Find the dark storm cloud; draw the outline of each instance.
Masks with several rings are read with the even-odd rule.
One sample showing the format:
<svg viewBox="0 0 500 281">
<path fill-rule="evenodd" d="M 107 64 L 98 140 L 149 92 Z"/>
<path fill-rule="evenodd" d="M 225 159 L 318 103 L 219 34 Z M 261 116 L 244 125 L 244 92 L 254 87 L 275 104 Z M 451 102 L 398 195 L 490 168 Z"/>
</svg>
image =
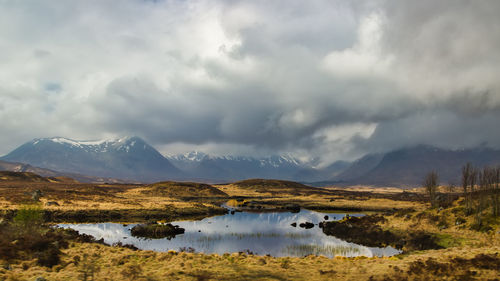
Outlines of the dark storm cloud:
<svg viewBox="0 0 500 281">
<path fill-rule="evenodd" d="M 500 81 L 498 80 L 500 56 L 497 51 L 500 47 L 499 19 L 495 11 L 500 10 L 500 3 L 495 1 L 398 1 L 384 3 L 383 9 L 386 19 L 380 43 L 383 53 L 392 55 L 395 74 L 399 83 L 414 96 L 419 98 L 425 106 L 421 111 L 403 118 L 397 118 L 380 123 L 371 138 L 362 141 L 365 150 L 386 150 L 396 147 L 414 145 L 423 143 L 446 147 L 460 148 L 485 144 L 495 147 L 500 147 L 500 132 L 495 129 L 495 124 L 500 118 Z"/>
<path fill-rule="evenodd" d="M 111 1 L 41 2 L 35 1 L 0 3 L 0 83 L 0 128 L 5 134 L 1 141 L 4 153 L 21 142 L 36 137 L 59 135 L 82 139 L 138 135 L 169 153 L 194 147 L 221 153 L 225 147 L 232 153 L 269 153 L 290 152 L 299 156 L 322 157 L 323 162 L 423 143 L 455 148 L 485 144 L 500 147 L 500 136 L 495 123 L 500 117 L 499 76 L 500 22 L 496 14 L 500 5 L 494 1 L 154 1 L 129 1 L 117 6 Z"/>
</svg>

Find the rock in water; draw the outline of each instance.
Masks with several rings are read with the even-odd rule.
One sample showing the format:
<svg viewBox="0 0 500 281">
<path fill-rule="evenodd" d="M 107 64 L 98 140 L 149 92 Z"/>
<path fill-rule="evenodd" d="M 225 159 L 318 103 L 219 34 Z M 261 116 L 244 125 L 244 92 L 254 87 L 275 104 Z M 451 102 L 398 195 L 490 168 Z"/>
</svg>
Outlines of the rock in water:
<svg viewBox="0 0 500 281">
<path fill-rule="evenodd" d="M 302 223 L 298 225 L 302 228 L 309 229 L 314 227 L 314 224 L 309 222 L 304 222 L 306 223 Z"/>
</svg>

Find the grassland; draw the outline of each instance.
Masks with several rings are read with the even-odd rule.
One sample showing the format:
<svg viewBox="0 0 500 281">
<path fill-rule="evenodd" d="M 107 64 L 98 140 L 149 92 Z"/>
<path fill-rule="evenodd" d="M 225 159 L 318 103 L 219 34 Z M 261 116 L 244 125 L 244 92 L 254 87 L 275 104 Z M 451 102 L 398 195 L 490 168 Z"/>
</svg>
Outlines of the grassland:
<svg viewBox="0 0 500 281">
<path fill-rule="evenodd" d="M 449 207 L 441 209 L 430 209 L 424 194 L 420 190 L 406 191 L 383 189 L 379 191 L 365 188 L 351 189 L 320 189 L 278 181 L 256 181 L 214 186 L 189 184 L 185 195 L 182 188 L 175 188 L 173 193 L 169 193 L 168 186 L 183 186 L 175 183 L 163 183 L 155 185 L 123 185 L 113 184 L 103 185 L 83 184 L 70 181 L 51 181 L 9 178 L 0 181 L 0 207 L 4 214 L 12 214 L 31 199 L 31 193 L 37 189 L 42 191 L 41 203 L 46 214 L 58 212 L 57 216 L 47 218 L 55 222 L 59 218 L 71 218 L 70 214 L 77 212 L 90 221 L 109 219 L 108 213 L 119 213 L 118 221 L 161 219 L 168 220 L 198 216 L 210 216 L 221 210 L 216 204 L 224 200 L 232 199 L 240 204 L 246 203 L 246 208 L 257 210 L 277 208 L 292 204 L 313 209 L 376 211 L 385 218 L 374 223 L 381 229 L 402 236 L 411 233 L 421 232 L 433 236 L 440 249 L 423 250 L 407 249 L 404 254 L 389 258 L 328 258 L 321 256 L 309 256 L 301 258 L 278 258 L 237 253 L 223 255 L 179 252 L 162 253 L 130 249 L 122 246 L 109 246 L 76 237 L 61 234 L 68 242 L 66 247 L 59 247 L 60 259 L 53 267 L 40 265 L 36 256 L 26 254 L 15 258 L 0 258 L 0 280 L 34 280 L 40 276 L 48 280 L 499 280 L 500 260 L 500 238 L 498 218 L 486 217 L 492 228 L 484 232 L 472 230 L 473 217 L 465 214 L 458 198 Z M 193 194 L 198 187 L 204 192 L 204 196 L 195 200 Z M 7 226 L 8 215 L 0 227 Z M 20 243 L 13 240 L 4 243 L 16 243 Z M 42 230 L 42 237 L 48 237 Z M 150 216 L 158 212 L 158 217 Z M 50 237 L 60 237 L 54 233 Z"/>
<path fill-rule="evenodd" d="M 11 269 L 0 269 L 0 275 L 6 280 L 34 280 L 41 275 L 48 280 L 83 280 L 83 273 L 94 274 L 96 280 L 371 280 L 422 280 L 495 280 L 498 276 L 498 252 L 499 246 L 481 248 L 471 247 L 443 250 L 431 250 L 401 257 L 383 258 L 337 258 L 331 259 L 320 256 L 310 256 L 302 258 L 276 258 L 265 256 L 256 256 L 239 253 L 223 255 L 176 252 L 160 253 L 149 251 L 136 251 L 121 247 L 112 247 L 91 243 L 73 243 L 66 249 L 61 262 L 52 268 L 37 266 L 35 259 L 10 265 Z"/>
<path fill-rule="evenodd" d="M 28 179 L 0 180 L 0 209 L 3 214 L 12 216 L 19 207 L 32 201 L 32 193 L 37 190 L 41 191 L 43 195 L 39 200 L 44 209 L 48 221 L 58 222 L 62 221 L 69 222 L 121 221 L 128 222 L 146 221 L 151 219 L 164 220 L 170 220 L 182 218 L 197 218 L 211 215 L 224 214 L 226 210 L 208 202 L 204 202 L 203 197 L 198 201 L 188 202 L 174 196 L 162 195 L 155 191 L 166 184 L 156 185 L 97 184 L 86 184 L 69 181 L 56 182 L 52 181 L 41 181 L 36 177 L 35 180 Z M 205 187 L 201 186 L 189 187 L 193 189 L 199 188 L 204 191 Z M 195 192 L 187 190 L 186 196 L 191 196 Z M 217 189 L 216 196 L 224 196 Z"/>
<path fill-rule="evenodd" d="M 422 210 L 426 208 L 426 198 L 420 191 L 408 192 L 401 192 L 400 190 L 388 189 L 364 189 L 360 191 L 356 190 L 315 188 L 298 183 L 276 180 L 265 181 L 261 180 L 248 180 L 229 184 L 215 186 L 227 194 L 232 198 L 237 198 L 246 200 L 248 209 L 253 209 L 257 210 L 278 208 L 288 205 L 298 205 L 304 208 L 316 210 L 359 211 L 388 211 L 412 208 Z"/>
</svg>

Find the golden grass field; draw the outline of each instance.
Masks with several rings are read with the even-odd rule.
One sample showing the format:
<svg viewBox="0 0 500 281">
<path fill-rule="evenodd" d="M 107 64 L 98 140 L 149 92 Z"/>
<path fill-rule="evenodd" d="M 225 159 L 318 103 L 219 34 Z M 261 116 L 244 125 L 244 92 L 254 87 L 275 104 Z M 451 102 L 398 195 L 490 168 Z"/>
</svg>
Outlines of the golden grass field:
<svg viewBox="0 0 500 281">
<path fill-rule="evenodd" d="M 457 256 L 468 260 L 482 254 L 495 254 L 500 250 L 498 246 L 481 248 L 465 247 L 458 249 L 432 250 L 402 257 L 380 258 L 332 258 L 310 256 L 302 258 L 276 258 L 264 256 L 251 256 L 244 254 L 211 255 L 192 253 L 160 253 L 149 251 L 134 251 L 125 248 L 111 247 L 94 244 L 74 244 L 64 251 L 64 258 L 60 265 L 51 268 L 37 267 L 34 261 L 27 261 L 12 266 L 11 270 L 0 269 L 0 274 L 7 280 L 33 280 L 39 276 L 43 276 L 48 280 L 82 280 L 83 272 L 87 271 L 94 272 L 95 280 L 367 280 L 371 279 L 376 280 L 453 280 L 453 277 L 465 276 L 472 267 L 463 267 L 459 264 L 450 262 Z M 455 268 L 441 270 L 436 273 L 431 271 L 412 274 L 411 268 L 414 263 L 429 260 L 439 263 L 451 263 Z M 471 277 L 480 280 L 495 280 L 498 276 L 498 270 L 473 268 L 475 274 Z"/>
<path fill-rule="evenodd" d="M 62 249 L 61 261 L 53 267 L 45 267 L 37 264 L 36 258 L 20 260 L 0 260 L 0 280 L 34 280 L 40 276 L 48 280 L 500 280 L 500 231 L 498 218 L 491 221 L 494 230 L 486 232 L 473 231 L 468 226 L 472 223 L 473 217 L 465 217 L 465 223 L 456 226 L 455 221 L 462 216 L 458 199 L 448 208 L 441 210 L 430 210 L 419 189 L 412 194 L 398 190 L 386 189 L 376 190 L 368 187 L 317 189 L 299 187 L 273 186 L 266 188 L 235 184 L 214 186 L 226 194 L 216 193 L 211 199 L 209 194 L 198 200 L 193 200 L 192 193 L 169 195 L 149 192 L 152 186 L 142 185 L 99 185 L 70 182 L 33 182 L 8 179 L 0 182 L 0 207 L 2 211 L 15 210 L 30 200 L 29 192 L 39 189 L 45 194 L 41 199 L 44 210 L 64 212 L 93 209 L 99 211 L 137 210 L 137 213 L 167 208 L 179 218 L 186 217 L 190 214 L 207 212 L 207 208 L 218 208 L 216 204 L 233 197 L 264 206 L 295 204 L 311 209 L 346 210 L 351 208 L 378 212 L 392 210 L 384 215 L 387 220 L 381 224 L 382 228 L 397 233 L 421 231 L 435 235 L 444 249 L 408 252 L 391 258 L 329 258 L 316 256 L 280 258 L 233 253 L 225 255 L 177 252 L 163 253 L 129 249 L 124 247 L 103 245 L 95 243 L 70 242 L 68 248 Z M 49 202 L 57 202 L 59 206 L 44 206 Z"/>
</svg>

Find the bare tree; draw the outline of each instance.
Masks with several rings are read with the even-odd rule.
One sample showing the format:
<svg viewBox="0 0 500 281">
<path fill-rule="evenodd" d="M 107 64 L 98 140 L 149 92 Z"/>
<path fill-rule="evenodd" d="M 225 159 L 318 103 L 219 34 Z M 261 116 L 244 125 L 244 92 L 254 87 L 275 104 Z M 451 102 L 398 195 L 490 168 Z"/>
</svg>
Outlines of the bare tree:
<svg viewBox="0 0 500 281">
<path fill-rule="evenodd" d="M 492 202 L 493 208 L 492 212 L 494 216 L 499 216 L 500 214 L 500 207 L 499 203 L 500 191 L 500 166 L 494 169 L 493 175 Z"/>
<path fill-rule="evenodd" d="M 483 172 L 485 177 L 486 184 L 484 188 L 484 196 L 480 197 L 481 199 L 480 203 L 484 204 L 482 208 L 488 208 L 486 207 L 491 206 L 493 216 L 499 216 L 499 191 L 500 171 L 500 167 L 493 168 L 489 167 L 485 167 Z"/>
<path fill-rule="evenodd" d="M 479 172 L 478 169 L 477 169 L 473 167 L 471 171 L 470 177 L 469 180 L 469 203 L 468 212 L 467 212 L 469 215 L 473 213 L 474 209 L 474 200 L 477 199 L 477 195 L 475 191 L 476 183 L 478 179 Z"/>
<path fill-rule="evenodd" d="M 473 168 L 470 162 L 469 161 L 462 169 L 462 184 L 463 192 L 465 203 L 466 213 L 470 214 L 471 212 L 471 196 L 469 192 L 469 186 L 471 175 L 472 177 L 472 172 Z"/>
<path fill-rule="evenodd" d="M 488 194 L 490 175 L 490 169 L 486 166 L 481 172 L 480 170 L 478 174 L 479 176 L 479 187 L 476 197 L 477 195 L 477 201 L 475 211 L 475 221 L 477 225 L 482 225 L 482 213 L 486 206 L 487 192 Z"/>
<path fill-rule="evenodd" d="M 475 214 L 476 225 L 481 225 L 483 212 L 491 207 L 492 216 L 500 216 L 500 167 L 493 168 L 489 167 L 486 167 L 479 171 L 468 162 L 462 169 L 462 184 L 465 201 L 465 207 L 467 215 Z"/>
<path fill-rule="evenodd" d="M 430 204 L 431 202 L 431 207 L 433 208 L 437 207 L 436 196 L 438 184 L 438 177 L 437 172 L 433 171 L 429 173 L 428 173 L 426 177 L 424 182 L 424 186 L 429 196 Z"/>
<path fill-rule="evenodd" d="M 456 184 L 452 183 L 448 186 L 447 191 L 447 204 L 449 207 L 452 203 L 454 198 L 455 187 L 455 185 Z"/>
</svg>

